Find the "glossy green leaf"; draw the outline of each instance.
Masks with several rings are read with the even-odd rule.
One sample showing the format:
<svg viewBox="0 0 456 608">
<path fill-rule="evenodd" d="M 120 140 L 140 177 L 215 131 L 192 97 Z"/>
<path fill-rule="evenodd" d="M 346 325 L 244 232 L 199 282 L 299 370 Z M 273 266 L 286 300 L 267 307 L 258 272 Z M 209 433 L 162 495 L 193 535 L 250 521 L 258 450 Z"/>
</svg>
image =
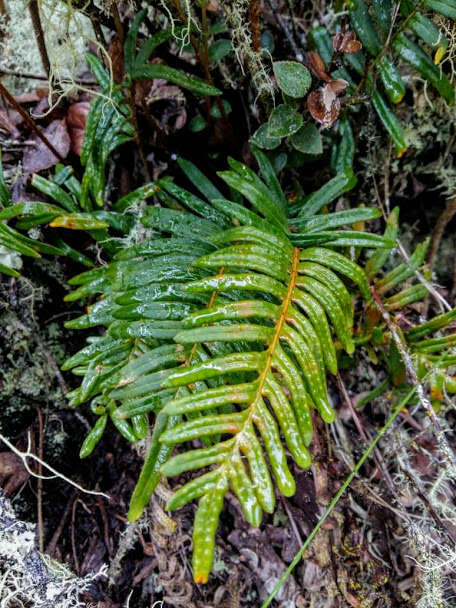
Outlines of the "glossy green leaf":
<svg viewBox="0 0 456 608">
<path fill-rule="evenodd" d="M 142 65 L 135 65 L 132 72 L 132 78 L 136 80 L 142 78 L 151 78 L 149 79 L 159 78 L 173 83 L 198 95 L 207 96 L 220 95 L 221 91 L 212 85 L 197 77 L 188 75 L 178 70 L 168 66 L 160 64 L 151 64 L 147 63 Z"/>
<path fill-rule="evenodd" d="M 279 104 L 271 113 L 269 117 L 267 135 L 271 138 L 278 138 L 287 137 L 297 132 L 301 127 L 303 123 L 303 117 L 291 105 L 285 104 Z"/>
<path fill-rule="evenodd" d="M 267 122 L 258 128 L 255 132 L 250 139 L 250 142 L 262 149 L 271 150 L 276 149 L 280 145 L 281 141 L 281 137 L 273 137 L 269 135 L 269 126 Z"/>
<path fill-rule="evenodd" d="M 318 213 L 323 207 L 354 187 L 357 183 L 357 179 L 351 168 L 347 168 L 330 180 L 318 190 L 307 197 L 304 203 L 298 211 L 298 219 L 297 223 L 300 228 L 302 223 L 298 221 L 303 218 L 308 218 Z"/>
<path fill-rule="evenodd" d="M 450 104 L 454 104 L 455 93 L 455 89 L 448 79 L 421 48 L 402 33 L 399 33 L 393 41 L 393 47 L 402 59 L 407 62 L 413 67 L 429 82 L 433 85 L 444 99 Z"/>
<path fill-rule="evenodd" d="M 291 145 L 297 150 L 305 154 L 318 155 L 323 152 L 323 148 L 321 135 L 314 123 L 306 123 L 295 133 L 290 138 Z"/>
<path fill-rule="evenodd" d="M 293 61 L 278 61 L 273 63 L 273 71 L 278 85 L 282 92 L 293 98 L 303 98 L 311 86 L 311 76 L 309 71 L 303 64 Z"/>
<path fill-rule="evenodd" d="M 209 45 L 208 52 L 209 62 L 216 62 L 220 61 L 230 54 L 233 50 L 231 40 L 222 38 L 215 41 Z"/>
</svg>

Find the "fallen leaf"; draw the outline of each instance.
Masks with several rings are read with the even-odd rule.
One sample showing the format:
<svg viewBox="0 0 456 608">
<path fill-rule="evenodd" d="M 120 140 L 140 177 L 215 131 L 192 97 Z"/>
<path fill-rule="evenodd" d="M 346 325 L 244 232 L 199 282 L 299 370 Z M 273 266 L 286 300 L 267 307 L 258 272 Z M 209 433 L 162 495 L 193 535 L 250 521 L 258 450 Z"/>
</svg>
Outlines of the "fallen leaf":
<svg viewBox="0 0 456 608">
<path fill-rule="evenodd" d="M 178 86 L 169 84 L 167 81 L 160 79 L 154 79 L 148 93 L 146 101 L 147 105 L 158 101 L 168 99 L 175 100 L 176 102 L 183 101 L 185 98 L 181 90 Z"/>
<path fill-rule="evenodd" d="M 19 133 L 15 125 L 7 114 L 0 109 L 0 130 L 10 134 L 14 138 L 18 137 Z"/>
<path fill-rule="evenodd" d="M 29 475 L 20 457 L 12 452 L 0 452 L 0 482 L 6 495 L 11 495 L 28 479 Z"/>
<path fill-rule="evenodd" d="M 30 173 L 38 172 L 51 167 L 61 161 L 56 157 L 50 149 L 35 135 L 32 139 L 35 142 L 35 146 L 27 148 L 24 153 L 23 160 L 23 172 Z M 52 121 L 43 133 L 48 140 L 60 154 L 62 158 L 66 158 L 70 150 L 70 137 L 67 128 L 65 119 Z"/>
<path fill-rule="evenodd" d="M 73 104 L 69 107 L 66 120 L 71 142 L 71 149 L 79 156 L 81 155 L 84 132 L 87 117 L 90 107 L 90 103 L 87 101 L 83 101 Z"/>
<path fill-rule="evenodd" d="M 20 104 L 35 103 L 39 101 L 42 97 L 42 95 L 38 93 L 36 89 L 35 91 L 27 92 L 19 94 L 14 96 L 15 100 Z"/>
<path fill-rule="evenodd" d="M 331 80 L 330 76 L 327 75 L 325 65 L 321 57 L 318 53 L 314 51 L 307 52 L 307 64 L 310 70 L 319 78 L 329 83 Z"/>
</svg>

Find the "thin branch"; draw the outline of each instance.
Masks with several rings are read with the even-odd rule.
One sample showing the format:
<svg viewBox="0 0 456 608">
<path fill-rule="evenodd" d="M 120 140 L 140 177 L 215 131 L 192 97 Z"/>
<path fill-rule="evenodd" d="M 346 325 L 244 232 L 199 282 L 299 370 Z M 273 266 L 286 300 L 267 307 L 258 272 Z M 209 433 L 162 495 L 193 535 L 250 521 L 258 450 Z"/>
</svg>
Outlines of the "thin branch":
<svg viewBox="0 0 456 608">
<path fill-rule="evenodd" d="M 140 134 L 137 116 L 135 96 L 136 88 L 136 84 L 134 80 L 131 80 L 131 84 L 126 90 L 126 97 L 130 107 L 131 121 L 134 131 L 136 144 L 137 144 L 139 155 L 144 168 L 146 181 L 151 181 L 151 175 L 149 169 L 146 155 L 143 146 Z M 123 53 L 125 35 L 119 12 L 114 2 L 111 7 L 113 13 L 114 21 L 116 28 L 117 36 Z M 122 81 L 126 75 L 122 73 Z"/>
<path fill-rule="evenodd" d="M 22 117 L 30 128 L 57 158 L 63 163 L 64 159 L 61 155 L 47 138 L 35 122 L 9 92 L 0 81 L 0 95 L 4 97 L 14 108 Z"/>
<path fill-rule="evenodd" d="M 37 489 L 37 511 L 39 550 L 42 554 L 44 551 L 44 537 L 43 514 L 42 494 L 43 484 L 42 466 L 43 458 L 43 435 L 44 431 L 43 424 L 43 416 L 40 408 L 37 408 L 38 422 L 38 431 L 39 435 L 38 440 L 38 466 Z"/>
<path fill-rule="evenodd" d="M 279 26 L 284 33 L 298 61 L 303 61 L 304 58 L 302 53 L 299 49 L 293 36 L 289 29 L 288 24 L 284 20 L 280 14 L 278 8 L 272 0 L 268 0 L 269 6 Z"/>
<path fill-rule="evenodd" d="M 262 608 L 267 608 L 271 603 L 293 570 L 299 562 L 326 520 L 330 515 L 338 502 L 350 485 L 352 481 L 379 441 L 390 427 L 415 392 L 416 388 L 414 386 L 405 397 L 399 402 L 386 422 L 366 449 L 352 471 L 348 476 L 324 512 L 300 549 L 261 607 Z"/>
<path fill-rule="evenodd" d="M 260 4 L 259 0 L 250 0 L 249 5 L 249 10 L 250 26 L 252 42 L 253 47 L 256 52 L 260 52 L 260 18 L 259 20 L 260 13 Z"/>
<path fill-rule="evenodd" d="M 66 482 L 84 493 L 97 496 L 102 496 L 110 500 L 110 498 L 107 494 L 97 491 L 87 490 L 67 477 L 57 471 L 51 466 L 30 451 L 30 435 L 29 438 L 29 444 L 26 452 L 22 452 L 15 447 L 7 438 L 0 434 L 0 440 L 14 453 L 20 457 L 24 465 L 24 466 L 31 476 L 38 477 L 38 475 L 30 469 L 27 460 L 30 459 L 41 464 L 43 466 L 53 474 L 52 476 L 40 476 L 42 479 L 47 480 L 57 478 L 63 479 Z"/>
<path fill-rule="evenodd" d="M 456 195 L 448 201 L 446 208 L 439 217 L 432 233 L 428 257 L 428 263 L 431 270 L 434 268 L 437 252 L 445 229 L 456 213 Z"/>
<path fill-rule="evenodd" d="M 14 77 L 36 80 L 44 81 L 48 81 L 48 77 L 44 75 L 37 74 L 12 70 L 0 66 L 0 76 L 5 75 L 16 76 Z M 94 79 L 72 78 L 74 79 L 58 79 L 63 84 L 69 83 L 73 83 L 89 86 L 98 84 Z"/>
<path fill-rule="evenodd" d="M 38 0 L 29 0 L 29 10 L 37 44 L 43 66 L 48 78 L 51 76 L 51 66 L 46 46 L 45 39 L 40 16 Z"/>
</svg>

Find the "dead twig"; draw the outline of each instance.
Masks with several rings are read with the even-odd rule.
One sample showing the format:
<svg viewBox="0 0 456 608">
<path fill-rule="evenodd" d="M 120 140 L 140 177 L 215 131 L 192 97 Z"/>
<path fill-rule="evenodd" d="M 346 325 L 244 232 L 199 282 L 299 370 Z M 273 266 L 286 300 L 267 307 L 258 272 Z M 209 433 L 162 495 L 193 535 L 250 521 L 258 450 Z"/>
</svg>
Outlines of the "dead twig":
<svg viewBox="0 0 456 608">
<path fill-rule="evenodd" d="M 64 159 L 60 153 L 56 149 L 43 133 L 32 118 L 30 116 L 15 99 L 9 92 L 0 81 L 0 94 L 20 114 L 30 128 L 52 153 L 55 156 L 63 163 Z"/>
<path fill-rule="evenodd" d="M 434 267 L 438 250 L 445 229 L 456 213 L 456 196 L 455 196 L 449 200 L 445 209 L 439 217 L 432 233 L 428 257 L 428 263 L 431 271 Z"/>
<path fill-rule="evenodd" d="M 36 74 L 14 70 L 8 69 L 0 66 L 0 76 L 5 75 L 15 76 L 15 77 L 27 79 L 44 81 L 48 81 L 48 77 L 44 75 Z M 96 81 L 94 79 L 74 78 L 72 80 L 68 79 L 62 79 L 58 81 L 63 84 L 70 83 L 74 83 L 86 86 L 98 86 Z"/>
<path fill-rule="evenodd" d="M 144 169 L 146 181 L 150 182 L 151 178 L 146 155 L 144 150 L 140 134 L 137 116 L 135 97 L 136 89 L 136 84 L 134 80 L 132 80 L 130 85 L 126 91 L 126 95 L 130 109 L 130 117 L 134 132 L 139 155 Z M 125 37 L 124 30 L 118 9 L 115 3 L 112 3 L 111 8 L 118 38 L 123 55 L 123 50 Z M 122 65 L 122 80 L 124 80 L 123 67 Z"/>
<path fill-rule="evenodd" d="M 361 437 L 367 446 L 371 440 L 367 435 L 364 429 L 359 415 L 355 408 L 342 379 L 339 373 L 337 375 L 337 383 L 342 396 L 350 411 L 354 422 Z M 399 504 L 400 504 L 400 500 L 392 479 L 389 473 L 380 451 L 376 446 L 373 451 L 374 459 L 378 469 L 382 474 L 389 490 Z"/>
<path fill-rule="evenodd" d="M 53 558 L 54 553 L 55 553 L 58 541 L 61 535 L 65 525 L 67 519 L 69 515 L 76 497 L 78 493 L 74 492 L 71 496 L 67 503 L 59 523 L 51 539 L 46 548 L 46 554 Z"/>
<path fill-rule="evenodd" d="M 260 52 L 260 18 L 259 20 L 260 12 L 260 4 L 259 0 L 250 0 L 249 5 L 249 9 L 250 25 L 252 42 L 255 52 Z"/>
<path fill-rule="evenodd" d="M 42 466 L 43 458 L 43 436 L 44 432 L 43 423 L 43 416 L 40 408 L 37 408 L 38 424 L 38 434 L 39 432 L 38 441 L 38 466 L 37 489 L 37 511 L 38 533 L 39 549 L 42 554 L 44 551 L 44 537 L 43 514 L 42 496 L 43 484 Z"/>
<path fill-rule="evenodd" d="M 40 16 L 38 0 L 30 0 L 28 5 L 34 32 L 39 52 L 41 57 L 42 63 L 48 79 L 50 78 L 51 72 L 51 66 L 46 46 L 45 39 Z"/>
</svg>

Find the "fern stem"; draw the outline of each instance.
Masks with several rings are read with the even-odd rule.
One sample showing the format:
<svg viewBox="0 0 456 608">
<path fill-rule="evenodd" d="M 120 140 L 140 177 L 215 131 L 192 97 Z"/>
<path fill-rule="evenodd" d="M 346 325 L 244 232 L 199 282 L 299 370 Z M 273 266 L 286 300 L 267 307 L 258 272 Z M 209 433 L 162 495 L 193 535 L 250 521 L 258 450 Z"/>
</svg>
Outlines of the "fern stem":
<svg viewBox="0 0 456 608">
<path fill-rule="evenodd" d="M 274 329 L 274 334 L 268 350 L 266 361 L 264 367 L 258 380 L 258 385 L 255 398 L 249 408 L 250 412 L 244 423 L 244 427 L 248 427 L 250 424 L 259 400 L 262 396 L 265 382 L 268 374 L 270 370 L 276 347 L 279 342 L 283 326 L 286 320 L 286 315 L 292 299 L 292 295 L 295 288 L 298 275 L 298 269 L 300 252 L 300 248 L 294 248 L 292 266 L 287 292 L 283 300 L 281 311 Z M 236 435 L 236 441 L 242 434 L 242 430 Z"/>
<path fill-rule="evenodd" d="M 400 401 L 384 425 L 366 449 L 354 468 L 332 500 L 323 514 L 290 564 L 287 569 L 277 583 L 271 593 L 260 608 L 267 608 L 271 603 L 295 567 L 299 562 L 326 520 L 330 515 L 338 502 L 349 486 L 355 476 L 374 449 L 379 441 L 383 436 L 416 391 L 415 385 L 407 394 L 402 401 Z"/>
</svg>

